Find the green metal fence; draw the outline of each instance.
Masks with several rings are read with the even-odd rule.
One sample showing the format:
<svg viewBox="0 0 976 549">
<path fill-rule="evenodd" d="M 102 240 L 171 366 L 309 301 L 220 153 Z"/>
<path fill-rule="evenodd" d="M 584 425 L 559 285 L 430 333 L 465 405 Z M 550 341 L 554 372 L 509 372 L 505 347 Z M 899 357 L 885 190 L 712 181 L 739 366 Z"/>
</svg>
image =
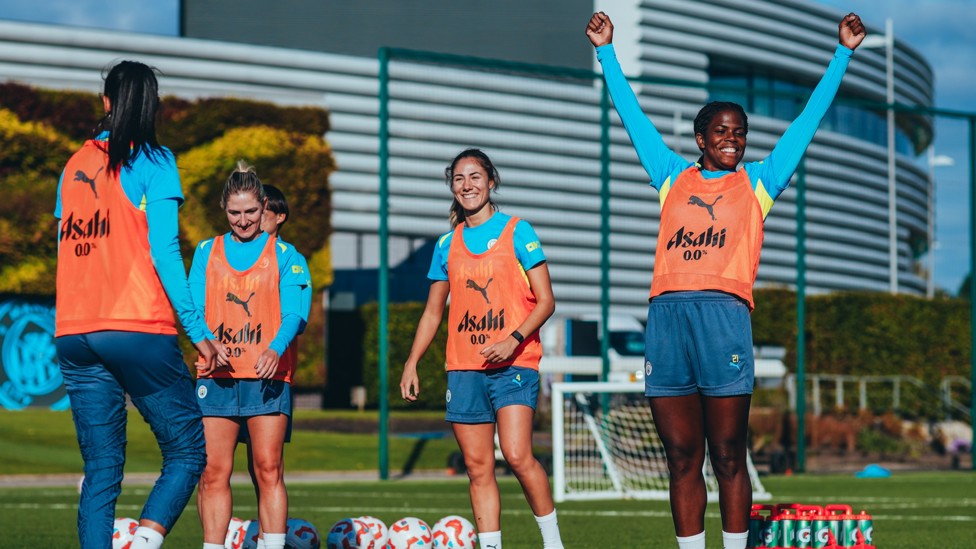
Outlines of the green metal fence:
<svg viewBox="0 0 976 549">
<path fill-rule="evenodd" d="M 602 326 L 601 350 L 604 380 L 609 369 L 608 320 L 611 297 L 610 262 L 610 183 L 613 166 L 611 153 L 611 103 L 600 73 L 576 69 L 393 48 L 380 48 L 379 53 L 379 220 L 379 356 L 380 396 L 388 393 L 390 372 L 387 334 L 390 273 L 388 241 L 391 235 L 388 219 L 390 214 L 390 102 L 397 100 L 391 92 L 392 70 L 401 63 L 428 67 L 431 71 L 459 69 L 504 77 L 539 80 L 541 87 L 546 82 L 565 80 L 581 82 L 598 89 L 599 160 L 600 240 L 600 286 Z M 970 203 L 969 216 L 970 270 L 976 273 L 976 192 L 976 171 L 972 159 L 976 157 L 976 113 L 898 104 L 878 103 L 839 96 L 834 103 L 880 112 L 890 110 L 907 115 L 963 120 L 969 125 L 968 147 Z M 795 184 L 796 191 L 797 279 L 797 386 L 805 387 L 805 314 L 807 237 L 806 222 L 807 166 L 804 160 L 798 168 Z M 804 102 L 807 94 L 799 92 L 766 91 L 680 80 L 641 77 L 630 79 L 636 84 L 735 94 L 787 98 L 796 103 Z M 382 480 L 388 478 L 389 465 L 387 420 L 389 408 L 385 398 L 380 398 L 380 442 L 379 469 Z M 797 471 L 805 471 L 805 400 L 801 397 L 796 404 L 799 425 Z M 976 324 L 971 323 L 971 380 L 976 387 Z M 976 296 L 976 277 L 970 277 L 970 296 Z M 976 417 L 976 399 L 971 399 L 971 417 Z M 971 318 L 976 319 L 976 300 L 972 300 Z"/>
</svg>

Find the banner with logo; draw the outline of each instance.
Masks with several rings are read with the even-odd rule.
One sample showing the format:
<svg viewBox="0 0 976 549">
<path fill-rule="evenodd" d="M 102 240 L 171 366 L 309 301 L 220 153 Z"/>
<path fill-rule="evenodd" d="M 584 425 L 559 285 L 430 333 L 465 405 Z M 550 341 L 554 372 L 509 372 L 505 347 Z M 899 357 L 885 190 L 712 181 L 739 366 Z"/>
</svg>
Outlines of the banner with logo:
<svg viewBox="0 0 976 549">
<path fill-rule="evenodd" d="M 0 296 L 0 409 L 19 410 L 29 406 L 41 406 L 56 410 L 69 409 L 69 402 L 58 365 L 54 337 L 55 310 L 53 299 Z"/>
</svg>

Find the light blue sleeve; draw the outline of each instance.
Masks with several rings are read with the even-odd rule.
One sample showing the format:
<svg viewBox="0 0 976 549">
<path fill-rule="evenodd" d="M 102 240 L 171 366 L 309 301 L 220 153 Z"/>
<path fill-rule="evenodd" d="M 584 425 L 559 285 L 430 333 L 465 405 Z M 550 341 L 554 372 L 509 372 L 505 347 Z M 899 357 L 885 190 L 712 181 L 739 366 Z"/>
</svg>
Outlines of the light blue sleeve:
<svg viewBox="0 0 976 549">
<path fill-rule="evenodd" d="M 303 300 L 303 290 L 312 286 L 305 260 L 292 245 L 283 242 L 279 240 L 276 244 L 276 253 L 278 257 L 279 271 L 279 289 L 281 304 L 282 324 L 269 346 L 281 356 L 300 331 L 303 331 L 307 322 L 310 308 L 310 300 Z"/>
<path fill-rule="evenodd" d="M 188 279 L 191 295 L 194 305 L 201 316 L 205 319 L 206 292 L 206 272 L 213 243 L 213 239 L 208 239 L 200 243 L 195 249 Z"/>
<path fill-rule="evenodd" d="M 56 204 L 54 212 L 54 217 L 61 220 L 62 214 L 62 187 L 64 175 L 64 172 L 62 171 L 57 187 Z"/>
<path fill-rule="evenodd" d="M 525 271 L 527 271 L 537 266 L 546 260 L 540 241 L 533 227 L 526 220 L 520 220 L 516 225 L 513 236 L 516 257 Z"/>
<path fill-rule="evenodd" d="M 146 210 L 150 251 L 154 265 L 163 287 L 187 334 L 194 344 L 206 339 L 212 339 L 203 317 L 195 306 L 190 291 L 178 241 L 178 200 L 168 199 L 148 203 Z"/>
<path fill-rule="evenodd" d="M 452 231 L 439 236 L 435 243 L 430 267 L 427 276 L 428 279 L 434 281 L 449 281 L 447 269 L 447 260 L 450 248 L 452 237 L 454 233 Z"/>
<path fill-rule="evenodd" d="M 300 254 L 296 255 L 300 261 L 301 266 L 305 271 L 309 273 L 309 283 L 305 286 L 302 287 L 301 306 L 305 311 L 310 312 L 313 295 L 314 294 L 311 282 L 309 268 L 306 260 L 304 256 Z M 306 325 L 302 324 L 298 332 L 299 335 L 305 332 Z"/>
<path fill-rule="evenodd" d="M 851 58 L 853 51 L 839 43 L 832 59 L 819 83 L 813 91 L 803 110 L 787 129 L 767 158 L 763 162 L 747 164 L 746 168 L 754 187 L 760 180 L 773 201 L 785 190 L 802 157 L 813 138 L 822 120 L 836 95 Z"/>
<path fill-rule="evenodd" d="M 179 174 L 173 154 L 167 148 L 162 147 L 150 156 L 141 153 L 132 158 L 130 168 L 123 168 L 120 174 L 120 181 L 127 196 L 136 207 L 140 206 L 144 199 L 146 204 L 160 200 L 175 199 L 178 205 L 182 204 L 184 200 Z"/>
<path fill-rule="evenodd" d="M 659 132 L 640 107 L 637 98 L 623 73 L 615 54 L 612 43 L 596 48 L 597 57 L 602 66 L 609 94 L 620 119 L 632 142 L 641 163 L 650 178 L 652 186 L 659 190 L 670 175 L 685 169 L 692 164 L 668 148 Z"/>
</svg>

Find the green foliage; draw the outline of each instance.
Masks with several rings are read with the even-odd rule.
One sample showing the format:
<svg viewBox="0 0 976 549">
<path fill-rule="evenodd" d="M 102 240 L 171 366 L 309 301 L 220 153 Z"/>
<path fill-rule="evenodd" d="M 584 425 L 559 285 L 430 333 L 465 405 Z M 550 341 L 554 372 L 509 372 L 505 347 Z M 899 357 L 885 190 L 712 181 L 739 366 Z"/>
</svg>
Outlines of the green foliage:
<svg viewBox="0 0 976 549">
<path fill-rule="evenodd" d="M 289 133 L 308 135 L 322 138 L 329 129 L 328 111 L 315 107 L 281 107 L 271 103 L 229 98 L 211 99 L 201 99 L 193 102 L 173 97 L 163 99 L 161 111 L 162 120 L 158 128 L 160 142 L 165 143 L 176 154 L 192 149 L 202 143 L 214 140 L 236 128 L 251 126 L 267 126 L 281 129 Z"/>
<path fill-rule="evenodd" d="M 905 455 L 909 452 L 909 447 L 908 443 L 899 437 L 888 434 L 870 425 L 859 432 L 857 438 L 857 450 L 867 453 L 878 454 L 885 456 L 900 456 Z"/>
<path fill-rule="evenodd" d="M 21 120 L 30 121 L 54 128 L 72 140 L 81 141 L 90 138 L 97 123 L 103 115 L 103 105 L 97 95 L 83 92 L 46 90 L 34 88 L 15 83 L 0 84 L 0 107 L 11 111 Z M 64 158 L 62 163 L 68 159 Z"/>
<path fill-rule="evenodd" d="M 280 107 L 269 103 L 235 99 L 205 99 L 194 101 L 164 97 L 158 126 L 160 142 L 177 153 L 186 199 L 181 215 L 181 248 L 188 262 L 198 241 L 227 231 L 227 223 L 219 207 L 219 193 L 236 160 L 243 158 L 256 167 L 260 178 L 281 188 L 288 198 L 291 216 L 281 235 L 308 258 L 314 288 L 321 290 L 333 283 L 332 264 L 328 241 L 331 230 L 331 196 L 327 179 L 335 167 L 331 149 L 323 137 L 329 126 L 327 110 L 314 107 Z M 0 182 L 4 190 L 4 201 L 0 203 L 0 292 L 52 296 L 55 290 L 57 227 L 53 212 L 59 175 L 68 159 L 84 139 L 89 138 L 104 112 L 101 102 L 96 94 L 35 89 L 17 84 L 0 84 Z M 319 328 L 302 349 L 296 379 L 301 383 L 321 383 L 324 379 L 324 355 Z M 186 356 L 196 356 L 188 342 L 181 341 Z"/>
<path fill-rule="evenodd" d="M 391 408 L 443 409 L 447 386 L 445 368 L 446 363 L 447 319 L 448 315 L 446 309 L 440 327 L 432 343 L 417 365 L 420 388 L 417 402 L 411 403 L 402 399 L 399 384 L 405 362 L 409 355 L 418 322 L 426 304 L 413 302 L 390 304 L 389 309 L 388 329 L 389 389 L 387 396 Z M 377 406 L 379 393 L 378 356 L 378 304 L 374 302 L 363 306 L 360 310 L 366 329 L 363 342 L 363 380 L 367 390 L 367 401 L 369 406 Z"/>
<path fill-rule="evenodd" d="M 231 129 L 223 135 L 180 156 L 179 163 L 186 200 L 181 217 L 181 230 L 191 248 L 203 240 L 228 231 L 227 219 L 219 206 L 224 184 L 240 158 L 254 166 L 261 181 L 279 186 L 288 199 L 290 212 L 289 220 L 283 228 L 282 237 L 293 244 L 309 261 L 314 287 L 323 288 L 332 283 L 331 263 L 324 266 L 310 257 L 326 246 L 331 229 L 331 195 L 328 188 L 328 176 L 335 168 L 330 148 L 321 138 L 294 133 L 266 126 L 251 126 Z"/>
<path fill-rule="evenodd" d="M 863 292 L 846 292 L 807 297 L 806 301 L 807 321 L 807 345 L 806 356 L 808 372 L 859 375 L 887 375 L 902 374 L 916 377 L 930 384 L 937 384 L 944 375 L 968 375 L 970 355 L 968 302 L 958 299 L 929 300 L 910 296 Z M 786 365 L 795 370 L 796 338 L 795 294 L 778 290 L 757 290 L 753 320 L 755 341 L 781 344 L 787 349 Z"/>
<path fill-rule="evenodd" d="M 64 163 L 70 156 L 76 145 L 44 124 L 23 122 L 11 111 L 0 108 L 0 174 L 0 185 L 4 190 L 4 199 L 0 204 L 0 291 L 24 294 L 53 295 L 55 278 L 54 259 L 57 243 L 57 224 L 52 214 L 56 199 L 57 183 Z"/>
</svg>

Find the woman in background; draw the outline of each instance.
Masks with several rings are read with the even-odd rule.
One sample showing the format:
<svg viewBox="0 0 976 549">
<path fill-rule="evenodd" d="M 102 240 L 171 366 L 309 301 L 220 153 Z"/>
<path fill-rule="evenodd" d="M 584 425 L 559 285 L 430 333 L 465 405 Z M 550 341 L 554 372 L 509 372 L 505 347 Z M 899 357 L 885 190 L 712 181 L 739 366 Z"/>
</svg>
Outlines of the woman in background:
<svg viewBox="0 0 976 549">
<path fill-rule="evenodd" d="M 198 509 L 204 533 L 204 549 L 222 549 L 232 512 L 232 494 L 230 484 L 234 454 L 241 425 L 246 423 L 259 493 L 258 516 L 266 549 L 284 549 L 288 504 L 283 475 L 283 446 L 292 410 L 290 383 L 296 366 L 285 351 L 307 321 L 309 303 L 302 294 L 310 285 L 305 261 L 294 248 L 261 230 L 267 200 L 264 189 L 253 168 L 241 161 L 224 185 L 221 201 L 231 231 L 198 244 L 190 271 L 190 283 L 195 302 L 202 308 L 207 324 L 229 356 L 229 366 L 198 377 L 197 394 L 206 434 L 207 466 L 201 478 L 198 493 Z"/>
<path fill-rule="evenodd" d="M 486 154 L 477 149 L 468 149 L 458 154 L 444 173 L 454 198 L 450 212 L 451 231 L 438 238 L 428 276 L 431 282 L 427 304 L 420 321 L 400 382 L 402 398 L 415 401 L 420 388 L 417 365 L 430 345 L 440 325 L 447 300 L 450 296 L 449 329 L 447 348 L 447 421 L 451 423 L 464 460 L 470 483 L 470 498 L 481 549 L 501 549 L 500 498 L 495 473 L 495 439 L 496 427 L 502 453 L 519 482 L 542 533 L 544 548 L 563 548 L 547 474 L 532 452 L 532 425 L 539 387 L 538 365 L 542 353 L 538 330 L 555 310 L 548 268 L 538 238 L 529 223 L 499 212 L 490 195 L 501 184 L 499 174 Z"/>
</svg>

